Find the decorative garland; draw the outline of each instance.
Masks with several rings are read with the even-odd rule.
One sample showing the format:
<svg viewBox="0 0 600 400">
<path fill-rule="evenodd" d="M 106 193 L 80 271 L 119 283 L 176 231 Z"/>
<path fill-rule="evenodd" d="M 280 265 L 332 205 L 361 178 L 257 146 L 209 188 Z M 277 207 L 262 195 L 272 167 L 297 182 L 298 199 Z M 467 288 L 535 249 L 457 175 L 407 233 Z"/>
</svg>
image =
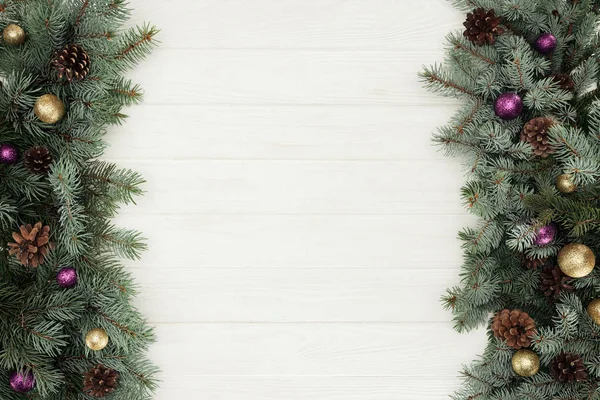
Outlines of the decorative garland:
<svg viewBox="0 0 600 400">
<path fill-rule="evenodd" d="M 443 64 L 426 68 L 421 76 L 427 88 L 442 95 L 462 98 L 465 103 L 448 125 L 440 128 L 434 139 L 451 156 L 461 156 L 467 161 L 468 181 L 462 189 L 462 198 L 469 211 L 480 218 L 478 227 L 464 229 L 459 235 L 465 251 L 461 286 L 449 289 L 443 300 L 445 306 L 453 312 L 456 331 L 463 332 L 485 325 L 488 329 L 489 339 L 482 358 L 463 370 L 464 385 L 452 398 L 461 400 L 600 399 L 600 271 L 595 266 L 600 247 L 600 70 L 599 0 L 453 0 L 454 6 L 466 12 L 465 30 L 447 35 L 447 57 Z"/>
<path fill-rule="evenodd" d="M 115 227 L 111 222 L 121 204 L 133 203 L 133 196 L 140 194 L 143 180 L 138 173 L 98 160 L 106 145 L 102 140 L 108 125 L 121 124 L 127 116 L 121 113 L 122 107 L 139 103 L 142 97 L 141 88 L 122 76 L 149 53 L 156 44 L 157 29 L 149 25 L 122 30 L 131 13 L 124 0 L 10 0 L 0 3 L 0 73 L 2 81 L 0 94 L 0 398 L 57 400 L 102 398 L 124 400 L 148 400 L 156 385 L 154 375 L 157 369 L 144 357 L 148 346 L 154 339 L 153 331 L 130 302 L 136 291 L 132 279 L 122 266 L 120 258 L 137 259 L 146 246 L 137 231 Z"/>
</svg>

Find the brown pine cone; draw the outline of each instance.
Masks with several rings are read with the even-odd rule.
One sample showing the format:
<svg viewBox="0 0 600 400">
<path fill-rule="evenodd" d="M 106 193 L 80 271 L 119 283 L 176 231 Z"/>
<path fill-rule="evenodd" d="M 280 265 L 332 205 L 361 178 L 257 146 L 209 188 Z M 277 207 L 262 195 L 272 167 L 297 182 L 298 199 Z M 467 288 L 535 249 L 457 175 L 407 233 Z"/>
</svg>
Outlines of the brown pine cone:
<svg viewBox="0 0 600 400">
<path fill-rule="evenodd" d="M 547 265 L 548 259 L 547 257 L 543 258 L 531 258 L 525 255 L 523 255 L 521 259 L 522 264 L 525 268 L 529 269 L 533 269 L 535 270 L 539 268 L 542 268 Z"/>
<path fill-rule="evenodd" d="M 37 222 L 32 228 L 31 224 L 20 226 L 20 232 L 13 232 L 12 236 L 16 243 L 8 243 L 10 255 L 15 255 L 21 264 L 25 266 L 37 267 L 43 263 L 48 251 L 54 248 L 54 244 L 49 241 L 50 226 L 42 226 L 42 222 Z"/>
<path fill-rule="evenodd" d="M 521 140 L 530 143 L 533 148 L 535 155 L 546 158 L 553 152 L 553 150 L 549 143 L 548 131 L 554 123 L 553 119 L 542 117 L 535 118 L 526 123 L 523 128 L 521 134 Z"/>
<path fill-rule="evenodd" d="M 517 350 L 524 348 L 529 347 L 531 343 L 531 337 L 536 331 L 536 326 L 535 322 L 527 313 L 517 309 L 510 310 L 504 309 L 496 314 L 493 319 L 491 327 L 495 337 L 501 339 L 505 340 L 507 345 Z"/>
<path fill-rule="evenodd" d="M 84 376 L 83 389 L 84 393 L 90 396 L 98 398 L 103 397 L 115 391 L 117 387 L 119 378 L 119 373 L 112 369 L 108 368 L 101 364 L 98 364 L 97 366 L 89 370 Z"/>
<path fill-rule="evenodd" d="M 86 77 L 90 70 L 90 60 L 86 51 L 81 47 L 75 44 L 69 44 L 55 54 L 54 58 L 52 61 L 52 65 L 58 74 L 58 78 L 61 79 L 64 77 L 70 82 L 73 80 L 80 80 Z"/>
<path fill-rule="evenodd" d="M 546 269 L 540 273 L 540 288 L 549 299 L 553 300 L 558 298 L 563 291 L 570 291 L 574 290 L 574 286 L 570 285 L 571 278 L 564 274 L 558 266 L 554 266 Z"/>
<path fill-rule="evenodd" d="M 556 73 L 558 74 L 552 74 L 553 82 L 558 83 L 560 88 L 567 91 L 573 91 L 575 87 L 575 84 L 569 74 Z"/>
<path fill-rule="evenodd" d="M 493 45 L 496 41 L 496 37 L 504 33 L 505 29 L 500 26 L 501 17 L 496 17 L 494 9 L 487 11 L 483 8 L 477 8 L 472 12 L 467 14 L 467 19 L 463 24 L 465 27 L 464 36 L 470 41 L 480 46 L 487 44 Z"/>
<path fill-rule="evenodd" d="M 550 373 L 554 379 L 560 382 L 581 382 L 586 381 L 588 376 L 586 368 L 581 357 L 575 354 L 569 354 L 563 353 L 556 357 L 552 362 L 550 366 Z"/>
<path fill-rule="evenodd" d="M 25 167 L 31 172 L 35 174 L 46 174 L 50 169 L 53 160 L 52 155 L 49 150 L 45 147 L 41 146 L 36 146 L 27 150 L 23 155 Z"/>
</svg>

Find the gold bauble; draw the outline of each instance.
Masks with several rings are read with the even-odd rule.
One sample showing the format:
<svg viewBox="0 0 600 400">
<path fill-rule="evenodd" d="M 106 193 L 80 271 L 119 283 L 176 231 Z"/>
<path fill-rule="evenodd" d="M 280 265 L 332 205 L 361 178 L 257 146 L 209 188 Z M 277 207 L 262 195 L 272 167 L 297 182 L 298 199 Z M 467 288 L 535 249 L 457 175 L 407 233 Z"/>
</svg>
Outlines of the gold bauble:
<svg viewBox="0 0 600 400">
<path fill-rule="evenodd" d="M 594 322 L 595 324 L 600 325 L 600 299 L 596 299 L 589 303 L 587 307 L 587 311 L 589 315 Z"/>
<path fill-rule="evenodd" d="M 4 29 L 3 34 L 3 38 L 5 43 L 9 45 L 20 45 L 24 43 L 25 39 L 25 31 L 19 26 L 14 24 L 10 24 Z"/>
<path fill-rule="evenodd" d="M 575 184 L 572 179 L 572 176 L 568 174 L 562 174 L 557 177 L 556 182 L 556 186 L 559 191 L 564 194 L 569 194 L 574 192 L 577 190 L 577 186 Z"/>
<path fill-rule="evenodd" d="M 52 94 L 45 94 L 38 98 L 34 106 L 34 113 L 41 121 L 49 124 L 53 124 L 59 121 L 64 117 L 65 113 L 65 108 L 63 103 L 56 95 Z"/>
<path fill-rule="evenodd" d="M 595 256 L 592 250 L 586 245 L 576 243 L 572 243 L 563 247 L 560 251 L 557 259 L 558 265 L 562 272 L 568 276 L 574 278 L 579 278 L 584 277 L 591 273 L 595 266 Z"/>
<path fill-rule="evenodd" d="M 104 349 L 108 345 L 109 337 L 107 333 L 104 329 L 100 328 L 94 328 L 88 332 L 85 338 L 86 345 L 92 350 L 96 351 Z"/>
<path fill-rule="evenodd" d="M 540 367 L 540 360 L 537 354 L 532 351 L 524 349 L 521 349 L 514 354 L 512 358 L 512 367 L 515 373 L 523 377 L 530 377 L 534 375 L 539 371 Z"/>
</svg>

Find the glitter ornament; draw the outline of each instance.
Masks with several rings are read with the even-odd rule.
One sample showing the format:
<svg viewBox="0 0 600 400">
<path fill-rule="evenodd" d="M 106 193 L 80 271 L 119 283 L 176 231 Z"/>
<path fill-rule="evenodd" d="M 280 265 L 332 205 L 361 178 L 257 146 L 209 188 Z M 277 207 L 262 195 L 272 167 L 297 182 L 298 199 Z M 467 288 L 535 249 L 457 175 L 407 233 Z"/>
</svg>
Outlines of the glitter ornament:
<svg viewBox="0 0 600 400">
<path fill-rule="evenodd" d="M 557 233 L 557 229 L 555 224 L 551 223 L 540 228 L 536 231 L 536 236 L 533 242 L 534 245 L 539 246 L 545 246 L 549 244 L 554 240 Z"/>
<path fill-rule="evenodd" d="M 10 144 L 2 144 L 0 147 L 0 164 L 14 164 L 18 162 L 19 156 L 18 149 L 14 146 Z"/>
<path fill-rule="evenodd" d="M 38 98 L 34 106 L 34 112 L 37 117 L 44 123 L 53 124 L 59 121 L 64 117 L 65 113 L 65 108 L 63 103 L 56 95 L 52 94 L 45 94 Z"/>
<path fill-rule="evenodd" d="M 74 287 L 77 283 L 78 279 L 76 269 L 69 267 L 64 267 L 59 270 L 56 277 L 57 282 L 60 287 L 65 288 L 70 288 Z"/>
<path fill-rule="evenodd" d="M 534 375 L 539 371 L 540 367 L 540 361 L 539 356 L 532 351 L 524 349 L 521 349 L 514 354 L 512 358 L 512 367 L 515 373 L 520 376 L 525 377 L 530 377 Z"/>
<path fill-rule="evenodd" d="M 568 174 L 562 174 L 557 177 L 556 182 L 556 186 L 559 191 L 564 194 L 569 194 L 574 192 L 577 190 L 577 186 L 575 184 L 572 179 L 572 176 Z"/>
<path fill-rule="evenodd" d="M 557 38 L 553 34 L 549 33 L 544 33 L 537 38 L 535 42 L 535 46 L 536 50 L 542 54 L 547 55 L 552 53 L 556 49 L 557 45 Z"/>
<path fill-rule="evenodd" d="M 92 350 L 97 351 L 104 349 L 108 345 L 109 339 L 107 332 L 101 328 L 94 328 L 88 332 L 85 338 L 86 345 Z"/>
<path fill-rule="evenodd" d="M 557 260 L 559 266 L 563 273 L 568 276 L 574 278 L 581 278 L 590 274 L 595 266 L 595 256 L 592 250 L 586 245 L 576 243 L 572 243 L 563 247 L 559 252 Z"/>
<path fill-rule="evenodd" d="M 25 373 L 14 371 L 9 378 L 11 387 L 15 392 L 20 393 L 26 393 L 32 390 L 35 386 L 36 381 L 33 373 L 29 371 Z"/>
<path fill-rule="evenodd" d="M 517 118 L 521 113 L 524 107 L 522 98 L 516 93 L 504 93 L 497 98 L 494 105 L 495 114 L 500 118 L 504 120 L 511 120 Z"/>
<path fill-rule="evenodd" d="M 596 299 L 594 300 L 588 304 L 587 308 L 587 312 L 596 325 L 600 325 L 600 299 Z"/>
<path fill-rule="evenodd" d="M 20 26 L 13 24 L 9 24 L 3 31 L 3 38 L 5 43 L 9 45 L 13 45 L 14 46 L 23 44 L 25 41 L 25 32 Z"/>
</svg>

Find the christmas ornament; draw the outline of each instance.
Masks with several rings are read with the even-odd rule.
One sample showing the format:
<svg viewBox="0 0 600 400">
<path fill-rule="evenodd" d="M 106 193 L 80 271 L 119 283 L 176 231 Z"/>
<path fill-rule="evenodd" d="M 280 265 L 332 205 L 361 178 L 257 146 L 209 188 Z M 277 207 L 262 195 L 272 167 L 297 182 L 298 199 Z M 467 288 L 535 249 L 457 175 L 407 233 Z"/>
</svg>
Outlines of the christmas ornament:
<svg viewBox="0 0 600 400">
<path fill-rule="evenodd" d="M 90 60 L 86 51 L 81 47 L 75 44 L 71 44 L 66 46 L 61 50 L 56 53 L 55 57 L 52 61 L 52 65 L 58 74 L 58 78 L 61 79 L 64 77 L 70 82 L 73 80 L 81 80 L 90 72 Z"/>
<path fill-rule="evenodd" d="M 569 194 L 574 192 L 577 190 L 577 186 L 575 184 L 572 179 L 572 176 L 568 174 L 562 174 L 557 177 L 556 182 L 556 186 L 559 191 L 564 194 Z"/>
<path fill-rule="evenodd" d="M 510 310 L 504 309 L 496 314 L 493 318 L 491 328 L 495 337 L 506 341 L 507 345 L 518 350 L 525 347 L 529 347 L 531 343 L 531 337 L 536 331 L 536 325 L 533 319 L 527 313 L 517 309 Z"/>
<path fill-rule="evenodd" d="M 467 14 L 467 19 L 463 24 L 465 27 L 464 36 L 470 41 L 480 46 L 487 44 L 493 45 L 496 41 L 496 37 L 504 33 L 505 29 L 500 26 L 501 21 L 501 17 L 496 17 L 494 9 L 487 11 L 483 8 L 477 8 L 472 12 Z"/>
<path fill-rule="evenodd" d="M 511 120 L 516 118 L 520 115 L 523 110 L 523 101 L 521 97 L 516 93 L 504 93 L 497 98 L 494 105 L 495 113 L 498 117 L 504 120 Z"/>
<path fill-rule="evenodd" d="M 536 230 L 536 236 L 534 239 L 533 244 L 537 246 L 545 246 L 549 244 L 554 240 L 557 233 L 557 229 L 555 224 L 551 223 Z"/>
<path fill-rule="evenodd" d="M 13 24 L 9 24 L 3 31 L 3 38 L 5 43 L 9 45 L 20 45 L 24 43 L 25 39 L 25 32 L 20 26 Z"/>
<path fill-rule="evenodd" d="M 18 149 L 14 146 L 10 144 L 0 144 L 0 164 L 13 164 L 17 163 L 19 158 Z"/>
<path fill-rule="evenodd" d="M 593 252 L 589 247 L 582 244 L 572 243 L 563 247 L 559 252 L 557 260 L 559 266 L 563 273 L 572 278 L 579 278 L 584 277 L 590 274 L 594 268 L 595 264 L 595 256 Z"/>
<path fill-rule="evenodd" d="M 536 269 L 544 267 L 547 263 L 548 262 L 548 258 L 531 258 L 525 255 L 523 255 L 521 259 L 522 263 L 523 266 L 528 269 Z"/>
<path fill-rule="evenodd" d="M 88 332 L 85 338 L 86 345 L 92 350 L 97 351 L 104 349 L 108 345 L 109 339 L 107 332 L 101 328 L 94 328 Z"/>
<path fill-rule="evenodd" d="M 25 167 L 31 172 L 37 174 L 46 174 L 50 169 L 51 164 L 53 160 L 52 155 L 49 150 L 45 147 L 41 146 L 36 146 L 29 149 L 25 152 L 23 156 L 24 162 Z"/>
<path fill-rule="evenodd" d="M 9 381 L 11 387 L 15 392 L 20 393 L 26 393 L 32 390 L 35 386 L 36 381 L 34 376 L 31 371 L 23 372 L 19 372 L 15 371 L 10 374 Z"/>
<path fill-rule="evenodd" d="M 595 324 L 600 325 L 600 299 L 596 299 L 589 303 L 587 307 L 587 311 L 589 315 L 594 322 Z"/>
<path fill-rule="evenodd" d="M 44 123 L 53 124 L 59 121 L 64 117 L 65 113 L 65 108 L 63 103 L 56 95 L 52 94 L 45 94 L 38 98 L 34 106 L 34 112 L 37 117 Z"/>
<path fill-rule="evenodd" d="M 532 146 L 535 155 L 546 159 L 552 152 L 552 148 L 549 144 L 548 130 L 554 123 L 552 119 L 543 117 L 535 118 L 529 121 L 525 124 L 521 133 L 521 141 L 527 142 Z"/>
<path fill-rule="evenodd" d="M 557 265 L 546 269 L 540 273 L 540 289 L 544 292 L 545 296 L 552 300 L 557 299 L 564 290 L 568 292 L 574 290 L 574 286 L 570 285 L 571 278 L 563 273 Z"/>
<path fill-rule="evenodd" d="M 524 377 L 530 377 L 536 375 L 540 368 L 540 360 L 537 354 L 532 351 L 526 349 L 522 349 L 514 353 L 512 360 L 512 367 L 514 372 L 518 375 Z"/>
<path fill-rule="evenodd" d="M 554 379 L 560 382 L 582 382 L 587 380 L 588 376 L 586 368 L 580 356 L 573 354 L 563 353 L 556 357 L 550 365 L 550 373 Z"/>
<path fill-rule="evenodd" d="M 25 266 L 37 267 L 43 263 L 48 251 L 54 248 L 54 244 L 49 241 L 50 226 L 43 226 L 42 222 L 38 222 L 33 226 L 30 224 L 20 226 L 20 232 L 13 232 L 12 236 L 15 242 L 8 243 L 10 255 L 15 255 L 21 264 Z"/>
<path fill-rule="evenodd" d="M 551 53 L 556 49 L 557 45 L 557 38 L 553 34 L 549 33 L 544 33 L 538 37 L 535 42 L 535 48 L 542 54 L 547 55 Z"/>
<path fill-rule="evenodd" d="M 119 373 L 112 369 L 108 368 L 101 364 L 99 364 L 84 374 L 83 391 L 88 396 L 99 398 L 111 393 L 115 391 L 117 387 L 119 378 Z"/>
<path fill-rule="evenodd" d="M 569 74 L 564 74 L 558 73 L 552 75 L 553 81 L 558 84 L 561 89 L 568 91 L 573 91 L 575 87 L 575 84 Z"/>
<path fill-rule="evenodd" d="M 77 283 L 78 279 L 76 269 L 68 267 L 64 267 L 59 270 L 56 277 L 57 282 L 60 287 L 65 288 L 70 288 L 74 287 Z"/>
</svg>

